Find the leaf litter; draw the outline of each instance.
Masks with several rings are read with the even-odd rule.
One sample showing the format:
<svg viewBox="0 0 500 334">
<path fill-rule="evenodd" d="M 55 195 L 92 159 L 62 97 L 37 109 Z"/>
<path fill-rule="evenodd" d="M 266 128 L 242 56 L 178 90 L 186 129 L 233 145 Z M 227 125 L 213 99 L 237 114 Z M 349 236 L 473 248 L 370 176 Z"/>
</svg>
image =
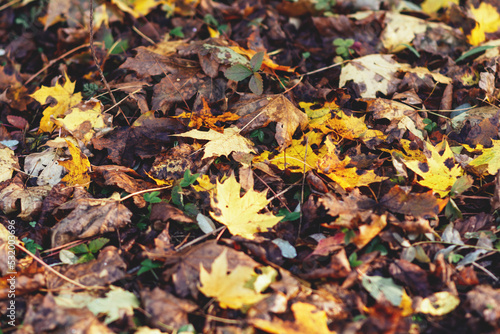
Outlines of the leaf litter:
<svg viewBox="0 0 500 334">
<path fill-rule="evenodd" d="M 1 262 L 2 330 L 19 332 L 240 333 L 426 332 L 497 332 L 499 328 L 499 237 L 500 209 L 498 77 L 500 4 L 494 1 L 353 2 L 308 0 L 248 1 L 177 0 L 173 1 L 100 1 L 93 10 L 97 65 L 89 49 L 89 2 L 11 1 L 0 9 L 0 178 L 0 250 Z M 121 108 L 117 111 L 95 66 L 101 67 Z M 10 273 L 16 272 L 14 299 Z M 15 316 L 6 313 L 12 303 L 16 308 Z M 10 257 L 10 244 L 18 250 Z"/>
</svg>

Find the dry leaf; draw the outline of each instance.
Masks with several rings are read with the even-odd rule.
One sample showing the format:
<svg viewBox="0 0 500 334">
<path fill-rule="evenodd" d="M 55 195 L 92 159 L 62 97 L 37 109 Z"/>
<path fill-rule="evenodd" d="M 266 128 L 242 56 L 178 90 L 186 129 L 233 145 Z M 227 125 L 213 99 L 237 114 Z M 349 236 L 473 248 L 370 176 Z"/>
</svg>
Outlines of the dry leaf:
<svg viewBox="0 0 500 334">
<path fill-rule="evenodd" d="M 263 232 L 277 224 L 283 217 L 277 217 L 269 213 L 261 214 L 259 213 L 268 203 L 266 196 L 267 191 L 259 193 L 253 190 L 249 190 L 240 198 L 240 191 L 241 187 L 232 174 L 225 182 L 221 184 L 217 180 L 216 194 L 211 193 L 211 206 L 214 211 L 210 213 L 213 218 L 218 221 L 227 226 L 229 230 L 233 235 L 238 235 L 250 239 L 254 239 L 254 233 Z"/>
</svg>

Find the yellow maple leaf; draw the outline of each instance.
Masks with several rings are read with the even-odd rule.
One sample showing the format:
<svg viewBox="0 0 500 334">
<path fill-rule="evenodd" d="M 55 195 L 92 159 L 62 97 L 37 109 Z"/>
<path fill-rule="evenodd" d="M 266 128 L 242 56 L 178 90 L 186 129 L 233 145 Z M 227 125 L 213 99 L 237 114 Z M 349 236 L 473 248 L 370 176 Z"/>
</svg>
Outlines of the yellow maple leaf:
<svg viewBox="0 0 500 334">
<path fill-rule="evenodd" d="M 203 107 L 201 111 L 196 113 L 194 112 L 187 113 L 185 112 L 173 118 L 190 118 L 189 127 L 198 129 L 203 126 L 216 131 L 222 133 L 224 132 L 223 128 L 216 125 L 217 122 L 224 122 L 233 121 L 239 119 L 239 116 L 235 114 L 230 112 L 226 112 L 223 114 L 218 116 L 214 116 L 211 112 L 210 107 L 206 101 L 202 96 Z"/>
<path fill-rule="evenodd" d="M 451 4 L 455 4 L 457 5 L 459 4 L 459 0 L 425 0 L 421 5 L 422 10 L 427 14 L 431 14 L 435 13 L 442 8 L 447 8 L 451 6 Z"/>
<path fill-rule="evenodd" d="M 476 46 L 480 44 L 486 40 L 485 33 L 492 33 L 497 31 L 500 27 L 500 15 L 497 10 L 493 5 L 483 2 L 481 2 L 480 6 L 476 9 L 471 3 L 470 10 L 476 21 L 476 26 L 467 37 L 470 44 Z"/>
<path fill-rule="evenodd" d="M 102 106 L 101 102 L 95 99 L 91 99 L 91 100 L 83 102 L 72 108 L 66 112 L 64 118 L 57 118 L 52 121 L 59 127 L 64 128 L 72 134 L 76 138 L 83 141 L 86 145 L 94 136 L 96 129 L 102 129 L 107 126 L 102 113 L 103 106 Z"/>
<path fill-rule="evenodd" d="M 328 136 L 325 145 L 328 151 L 328 152 L 319 157 L 318 166 L 318 170 L 340 185 L 343 189 L 350 189 L 385 180 L 388 177 L 377 176 L 373 170 L 359 170 L 355 167 L 349 168 L 345 168 L 351 162 L 351 158 L 347 156 L 342 160 L 340 160 L 335 151 L 335 145 Z"/>
<path fill-rule="evenodd" d="M 324 134 L 332 133 L 339 139 L 335 140 L 338 142 L 342 139 L 354 140 L 355 139 L 360 139 L 366 142 L 375 138 L 383 139 L 387 138 L 381 131 L 377 130 L 369 129 L 365 123 L 365 116 L 360 118 L 353 116 L 347 116 L 341 109 L 336 113 L 337 117 L 332 118 L 319 125 L 313 125 L 310 127 L 320 129 Z"/>
<path fill-rule="evenodd" d="M 66 81 L 62 87 L 58 82 L 54 87 L 48 87 L 42 86 L 41 88 L 31 95 L 35 100 L 42 104 L 48 103 L 51 97 L 56 100 L 56 104 L 48 107 L 44 110 L 42 118 L 40 122 L 39 132 L 51 132 L 54 128 L 54 123 L 50 118 L 52 117 L 56 118 L 64 114 L 67 110 L 81 102 L 82 96 L 80 92 L 74 94 L 75 86 L 75 82 L 71 82 L 66 73 L 65 74 Z"/>
<path fill-rule="evenodd" d="M 159 0 L 112 0 L 111 2 L 115 4 L 118 8 L 124 12 L 131 14 L 133 17 L 138 18 L 142 16 L 145 16 L 151 12 L 155 7 L 164 2 L 165 1 Z"/>
<path fill-rule="evenodd" d="M 309 120 L 309 125 L 318 125 L 323 123 L 328 120 L 332 118 L 332 110 L 339 110 L 338 104 L 337 106 L 335 102 L 325 102 L 324 105 L 318 108 L 311 108 L 317 106 L 317 103 L 299 102 L 299 106 L 304 109 Z"/>
<path fill-rule="evenodd" d="M 233 152 L 255 153 L 252 142 L 239 134 L 239 129 L 235 128 L 225 128 L 222 134 L 211 129 L 207 133 L 206 131 L 192 130 L 182 134 L 178 134 L 175 136 L 188 137 L 202 140 L 206 140 L 210 141 L 204 146 L 204 154 L 203 159 L 211 157 L 217 157 L 223 155 L 228 156 Z"/>
<path fill-rule="evenodd" d="M 491 175 L 496 175 L 500 167 L 500 140 L 493 140 L 492 138 L 493 147 L 489 148 L 482 149 L 482 154 L 477 157 L 469 163 L 469 166 L 473 166 L 481 172 L 484 170 L 488 172 Z"/>
<path fill-rule="evenodd" d="M 0 144 L 0 182 L 6 181 L 11 178 L 13 173 L 16 168 L 19 168 L 18 160 L 13 150 Z"/>
<path fill-rule="evenodd" d="M 270 156 L 270 152 L 266 151 L 253 159 L 253 163 L 263 162 L 265 161 L 278 167 L 279 169 L 284 170 L 288 168 L 291 172 L 301 173 L 306 172 L 315 168 L 318 158 L 318 156 L 314 153 L 308 140 L 306 142 L 306 135 L 302 139 L 296 140 L 292 140 L 292 145 L 272 158 Z"/>
<path fill-rule="evenodd" d="M 241 198 L 240 195 L 241 186 L 232 175 L 222 184 L 217 181 L 216 189 L 216 193 L 211 193 L 211 206 L 214 211 L 209 213 L 214 219 L 227 226 L 230 232 L 234 235 L 238 235 L 248 239 L 254 239 L 254 233 L 263 232 L 277 224 L 283 217 L 277 217 L 269 213 L 262 214 L 258 213 L 261 210 L 269 203 L 266 197 L 267 191 L 259 192 L 252 190 L 247 191 Z"/>
<path fill-rule="evenodd" d="M 295 318 L 295 322 L 289 321 L 284 321 L 278 318 L 275 318 L 271 321 L 258 318 L 251 319 L 250 321 L 253 326 L 269 333 L 274 333 L 278 334 L 282 333 L 293 334 L 314 333 L 319 334 L 331 334 L 335 332 L 329 330 L 327 324 L 328 317 L 324 311 L 317 309 L 314 305 L 301 302 L 297 302 L 290 306 Z"/>
<path fill-rule="evenodd" d="M 245 306 L 249 306 L 269 296 L 260 292 L 264 290 L 272 283 L 277 275 L 276 270 L 270 267 L 266 267 L 260 268 L 263 274 L 257 275 L 252 267 L 239 265 L 228 274 L 227 250 L 226 249 L 213 261 L 210 274 L 200 262 L 200 284 L 199 289 L 205 296 L 215 298 L 219 303 L 222 308 L 226 308 L 239 309 Z M 257 284 L 260 281 L 265 283 Z"/>
<path fill-rule="evenodd" d="M 88 187 L 90 183 L 90 174 L 89 176 L 90 163 L 87 157 L 82 153 L 78 147 L 74 145 L 70 140 L 66 140 L 72 158 L 71 160 L 59 161 L 59 164 L 67 169 L 68 169 L 69 173 L 60 181 L 66 182 L 67 186 L 83 186 Z"/>
<path fill-rule="evenodd" d="M 426 148 L 426 162 L 423 162 L 415 160 L 403 160 L 403 163 L 410 169 L 423 178 L 422 180 L 416 181 L 420 184 L 431 189 L 442 198 L 448 195 L 453 185 L 460 176 L 463 175 L 463 169 L 455 161 L 453 153 L 446 141 L 444 141 L 434 147 L 430 142 L 425 142 Z M 442 155 L 438 152 L 443 151 Z"/>
</svg>

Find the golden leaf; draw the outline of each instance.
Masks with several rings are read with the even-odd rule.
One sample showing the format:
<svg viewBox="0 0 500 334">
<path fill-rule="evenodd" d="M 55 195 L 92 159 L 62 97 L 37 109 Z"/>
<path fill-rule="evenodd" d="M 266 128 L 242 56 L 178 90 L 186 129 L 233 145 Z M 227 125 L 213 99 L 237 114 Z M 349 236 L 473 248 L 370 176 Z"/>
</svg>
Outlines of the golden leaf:
<svg viewBox="0 0 500 334">
<path fill-rule="evenodd" d="M 210 213 L 213 218 L 228 227 L 230 233 L 250 239 L 254 239 L 254 233 L 263 232 L 277 224 L 283 218 L 274 216 L 270 213 L 261 214 L 257 213 L 264 208 L 268 203 L 266 196 L 267 191 L 259 193 L 253 190 L 248 191 L 240 198 L 240 193 L 241 187 L 232 174 L 226 181 L 222 184 L 217 181 L 216 194 L 211 193 L 211 205 L 214 211 Z"/>
<path fill-rule="evenodd" d="M 90 183 L 90 174 L 89 176 L 90 163 L 87 157 L 81 152 L 79 148 L 74 145 L 70 140 L 66 140 L 72 158 L 71 160 L 59 161 L 59 164 L 67 169 L 68 169 L 69 173 L 60 181 L 66 182 L 68 186 L 79 186 L 77 185 L 88 187 Z"/>
</svg>

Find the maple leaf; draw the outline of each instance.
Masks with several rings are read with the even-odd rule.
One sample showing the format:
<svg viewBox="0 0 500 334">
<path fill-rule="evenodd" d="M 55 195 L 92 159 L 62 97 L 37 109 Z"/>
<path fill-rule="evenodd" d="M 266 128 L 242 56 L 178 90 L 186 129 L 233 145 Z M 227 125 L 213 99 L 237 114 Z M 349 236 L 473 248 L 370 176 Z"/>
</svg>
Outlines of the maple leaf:
<svg viewBox="0 0 500 334">
<path fill-rule="evenodd" d="M 94 137 L 96 130 L 103 129 L 111 125 L 111 115 L 105 119 L 102 113 L 103 106 L 101 102 L 95 99 L 90 99 L 92 100 L 82 102 L 75 106 L 65 113 L 64 118 L 57 118 L 52 121 L 58 126 L 65 129 L 69 132 L 76 138 L 80 140 L 85 144 L 89 142 Z"/>
<path fill-rule="evenodd" d="M 416 182 L 422 185 L 430 188 L 442 198 L 446 196 L 450 192 L 451 188 L 458 178 L 463 174 L 463 170 L 460 166 L 456 164 L 453 153 L 446 141 L 444 141 L 434 147 L 430 142 L 425 142 L 426 148 L 424 152 L 426 156 L 426 162 L 422 162 L 413 160 L 403 160 L 405 165 L 424 179 Z M 438 153 L 443 149 L 443 154 Z"/>
<path fill-rule="evenodd" d="M 362 139 L 365 143 L 373 139 L 377 139 L 384 140 L 386 137 L 381 131 L 377 130 L 369 129 L 365 123 L 365 116 L 360 118 L 353 116 L 346 116 L 343 111 L 339 110 L 336 117 L 325 121 L 323 124 L 310 127 L 320 129 L 324 134 L 331 133 L 335 134 L 340 139 L 336 142 L 339 142 L 341 138 L 352 140 L 357 139 Z"/>
<path fill-rule="evenodd" d="M 280 333 L 295 334 L 311 333 L 322 334 L 329 334 L 336 333 L 329 330 L 327 324 L 328 317 L 324 311 L 318 309 L 313 305 L 301 302 L 292 303 L 291 309 L 295 318 L 295 322 L 289 321 L 284 321 L 276 317 L 271 321 L 258 318 L 251 319 L 250 321 L 253 326 L 266 332 L 280 334 Z"/>
<path fill-rule="evenodd" d="M 333 110 L 339 110 L 338 104 L 337 106 L 335 102 L 325 102 L 319 109 L 317 103 L 299 102 L 299 106 L 305 110 L 308 117 L 310 127 L 313 128 L 312 126 L 319 125 L 332 118 L 331 114 Z M 316 108 L 311 108 L 314 106 Z"/>
<path fill-rule="evenodd" d="M 142 17 L 148 14 L 157 6 L 164 2 L 160 0 L 136 0 L 132 1 L 120 0 L 112 0 L 111 2 L 117 6 L 121 10 L 131 15 L 136 18 Z"/>
<path fill-rule="evenodd" d="M 477 157 L 469 163 L 469 166 L 472 166 L 479 170 L 480 172 L 484 170 L 488 172 L 491 175 L 496 175 L 500 167 L 500 140 L 496 140 L 492 139 L 493 147 L 489 148 L 482 149 L 482 154 Z"/>
<path fill-rule="evenodd" d="M 189 113 L 184 112 L 174 118 L 189 118 L 190 120 L 188 127 L 193 127 L 197 129 L 203 126 L 207 127 L 221 133 L 224 133 L 224 129 L 216 125 L 215 123 L 220 122 L 224 122 L 233 121 L 239 119 L 239 116 L 235 114 L 230 112 L 226 112 L 223 114 L 218 116 L 214 116 L 211 112 L 210 107 L 206 101 L 202 96 L 203 107 L 201 111 L 197 113 L 193 112 Z"/>
<path fill-rule="evenodd" d="M 292 142 L 292 137 L 299 126 L 301 130 L 306 128 L 308 121 L 307 115 L 299 109 L 282 94 L 271 96 L 266 96 L 251 102 L 257 104 L 261 103 L 265 105 L 248 113 L 248 106 L 244 105 L 235 112 L 242 117 L 238 121 L 237 125 L 245 133 L 268 126 L 272 122 L 277 122 L 275 136 L 276 140 L 282 149 L 289 146 Z"/>
<path fill-rule="evenodd" d="M 261 210 L 268 204 L 266 197 L 267 191 L 259 192 L 252 190 L 247 191 L 243 197 L 240 197 L 240 191 L 241 187 L 233 174 L 222 184 L 217 181 L 216 189 L 216 193 L 210 193 L 211 205 L 214 211 L 209 213 L 214 219 L 227 226 L 230 232 L 234 235 L 238 235 L 248 239 L 254 239 L 254 233 L 263 232 L 277 224 L 283 217 L 277 217 L 269 213 L 262 214 L 258 213 Z"/>
<path fill-rule="evenodd" d="M 355 167 L 349 168 L 345 168 L 351 162 L 351 158 L 347 156 L 341 161 L 335 152 L 336 148 L 329 136 L 325 142 L 328 153 L 324 154 L 319 157 L 318 166 L 319 171 L 324 174 L 337 183 L 344 189 L 350 189 L 385 180 L 388 177 L 381 177 L 376 175 L 373 170 L 359 170 Z"/>
<path fill-rule="evenodd" d="M 467 37 L 469 43 L 475 46 L 480 44 L 486 40 L 485 33 L 493 33 L 497 31 L 500 27 L 500 15 L 497 10 L 494 6 L 488 3 L 482 2 L 478 8 L 476 8 L 470 3 L 470 11 L 474 17 L 476 21 L 476 26 Z"/>
<path fill-rule="evenodd" d="M 97 298 L 88 292 L 65 294 L 64 293 L 57 296 L 54 299 L 57 305 L 68 308 L 80 308 L 87 307 L 90 311 L 96 315 L 102 314 L 106 314 L 105 323 L 108 324 L 121 318 L 125 315 L 133 316 L 133 309 L 139 307 L 139 301 L 134 294 L 119 287 L 111 285 L 111 290 L 106 293 L 106 297 L 102 298 Z"/>
<path fill-rule="evenodd" d="M 90 174 L 89 176 L 90 163 L 87 157 L 81 152 L 79 148 L 74 145 L 70 140 L 66 140 L 72 158 L 71 160 L 59 161 L 59 165 L 65 167 L 69 172 L 61 181 L 65 182 L 69 186 L 74 186 L 83 185 L 88 187 L 90 183 Z"/>
<path fill-rule="evenodd" d="M 442 8 L 447 8 L 451 6 L 452 4 L 459 5 L 459 0 L 425 0 L 421 5 L 422 10 L 426 13 L 431 14 L 435 13 Z"/>
<path fill-rule="evenodd" d="M 299 140 L 292 140 L 292 145 L 277 155 L 271 158 L 268 150 L 253 159 L 253 163 L 257 163 L 265 161 L 276 166 L 282 170 L 288 169 L 293 172 L 302 173 L 314 169 L 318 160 L 318 156 L 313 151 L 306 136 Z"/>
<path fill-rule="evenodd" d="M 222 134 L 211 129 L 208 132 L 196 130 L 191 130 L 182 134 L 176 134 L 175 136 L 187 137 L 197 139 L 210 141 L 204 146 L 204 155 L 202 159 L 213 157 L 217 157 L 223 155 L 228 156 L 233 152 L 255 153 L 252 142 L 248 139 L 240 135 L 238 128 L 225 128 Z"/>
<path fill-rule="evenodd" d="M 71 82 L 66 73 L 65 74 L 66 81 L 62 87 L 58 82 L 54 87 L 47 87 L 43 86 L 30 96 L 43 105 L 49 102 L 51 98 L 56 100 L 56 104 L 48 107 L 44 110 L 42 118 L 40 122 L 39 132 L 51 132 L 54 128 L 54 123 L 51 119 L 51 117 L 56 118 L 64 114 L 67 110 L 81 102 L 82 96 L 80 92 L 74 94 L 75 86 L 75 82 Z"/>
<path fill-rule="evenodd" d="M 263 58 L 262 67 L 263 71 L 270 73 L 272 73 L 276 70 L 290 72 L 290 73 L 294 73 L 296 68 L 292 68 L 288 66 L 285 66 L 279 65 L 275 63 L 271 60 L 267 54 L 265 54 Z M 245 49 L 239 46 L 230 46 L 232 47 L 228 47 L 239 54 L 247 56 L 251 60 L 256 53 L 258 52 L 250 49 Z"/>
<path fill-rule="evenodd" d="M 15 169 L 19 167 L 18 161 L 13 150 L 0 144 L 0 182 L 6 181 L 11 178 L 13 173 Z"/>
<path fill-rule="evenodd" d="M 228 274 L 228 267 L 227 250 L 225 250 L 213 261 L 210 274 L 200 262 L 200 284 L 199 289 L 205 296 L 215 298 L 219 303 L 222 308 L 226 308 L 239 309 L 245 306 L 249 306 L 267 297 L 267 294 L 262 294 L 261 291 L 265 290 L 274 280 L 277 275 L 277 271 L 270 267 L 259 268 L 264 272 L 257 276 L 253 267 L 238 265 Z M 264 280 L 264 283 L 257 287 L 255 283 L 259 280 Z"/>
</svg>

